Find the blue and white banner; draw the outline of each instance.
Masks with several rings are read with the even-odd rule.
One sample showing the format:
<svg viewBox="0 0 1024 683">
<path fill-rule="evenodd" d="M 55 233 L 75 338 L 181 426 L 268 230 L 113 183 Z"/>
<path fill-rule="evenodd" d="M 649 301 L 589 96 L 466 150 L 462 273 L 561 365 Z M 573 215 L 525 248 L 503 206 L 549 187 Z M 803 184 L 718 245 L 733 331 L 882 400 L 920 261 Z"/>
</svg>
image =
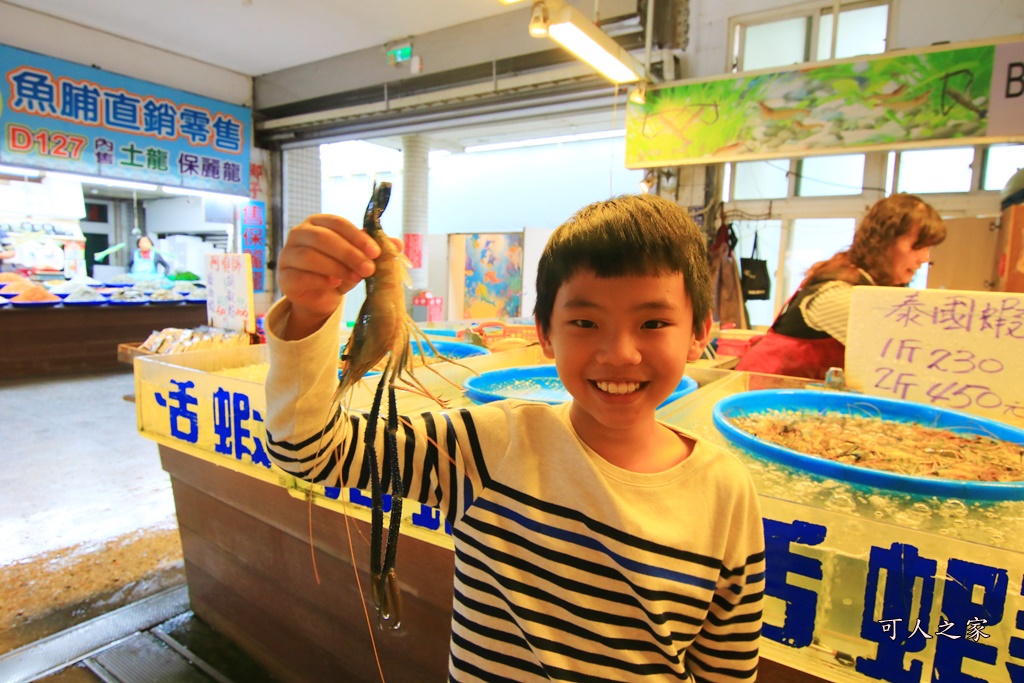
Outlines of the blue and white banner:
<svg viewBox="0 0 1024 683">
<path fill-rule="evenodd" d="M 251 109 L 97 69 L 6 46 L 0 44 L 0 163 L 9 165 L 181 187 L 247 196 L 249 192 L 249 161 L 252 126 Z"/>
</svg>

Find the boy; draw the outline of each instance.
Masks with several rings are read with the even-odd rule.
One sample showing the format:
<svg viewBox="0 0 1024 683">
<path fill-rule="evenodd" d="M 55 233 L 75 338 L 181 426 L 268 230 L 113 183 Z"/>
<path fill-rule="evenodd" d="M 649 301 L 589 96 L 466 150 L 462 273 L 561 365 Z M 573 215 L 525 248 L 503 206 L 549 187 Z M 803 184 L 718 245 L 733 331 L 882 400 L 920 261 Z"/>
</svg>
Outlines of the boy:
<svg viewBox="0 0 1024 683">
<path fill-rule="evenodd" d="M 687 361 L 698 358 L 709 334 L 711 297 L 704 237 L 683 209 L 663 199 L 643 195 L 617 198 L 587 206 L 554 232 L 538 263 L 536 323 L 541 346 L 574 400 L 557 407 L 513 400 L 411 418 L 412 428 L 398 430 L 408 497 L 440 508 L 453 530 L 456 563 L 449 680 L 638 680 L 752 681 L 756 678 L 764 566 L 764 539 L 757 497 L 745 467 L 730 454 L 655 419 L 655 409 L 678 385 Z M 360 477 L 362 449 L 324 439 L 317 454 L 325 408 L 335 387 L 341 294 L 371 272 L 378 247 L 349 221 L 318 214 L 292 230 L 279 259 L 279 282 L 285 297 L 266 317 L 272 361 L 267 386 L 270 456 L 287 472 L 328 485 L 351 485 Z"/>
</svg>

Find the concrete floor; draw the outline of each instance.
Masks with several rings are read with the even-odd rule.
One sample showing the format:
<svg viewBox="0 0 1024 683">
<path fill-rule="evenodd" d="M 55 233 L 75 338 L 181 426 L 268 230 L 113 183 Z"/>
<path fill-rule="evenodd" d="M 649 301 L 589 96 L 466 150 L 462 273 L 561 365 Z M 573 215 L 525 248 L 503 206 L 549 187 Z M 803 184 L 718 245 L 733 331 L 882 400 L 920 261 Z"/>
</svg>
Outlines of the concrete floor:
<svg viewBox="0 0 1024 683">
<path fill-rule="evenodd" d="M 169 477 L 160 466 L 156 444 L 136 433 L 135 403 L 124 399 L 134 393 L 134 377 L 127 366 L 124 372 L 0 382 L 0 607 L 0 639 L 0 653 L 148 593 L 185 581 Z"/>
</svg>

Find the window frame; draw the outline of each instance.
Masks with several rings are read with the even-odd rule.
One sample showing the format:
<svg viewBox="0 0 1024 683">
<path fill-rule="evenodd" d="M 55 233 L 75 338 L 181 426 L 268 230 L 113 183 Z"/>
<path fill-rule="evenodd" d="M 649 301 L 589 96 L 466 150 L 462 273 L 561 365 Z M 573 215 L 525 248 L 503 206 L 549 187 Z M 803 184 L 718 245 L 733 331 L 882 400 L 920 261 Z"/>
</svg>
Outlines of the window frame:
<svg viewBox="0 0 1024 683">
<path fill-rule="evenodd" d="M 794 222 L 799 219 L 854 218 L 858 221 L 873 203 L 899 189 L 897 185 L 901 154 L 917 149 L 866 152 L 862 190 L 860 194 L 806 197 L 796 196 L 797 176 L 803 156 L 776 160 L 789 163 L 789 195 L 780 199 L 735 199 L 735 161 L 719 164 L 721 170 L 715 175 L 719 198 L 730 197 L 721 206 L 727 220 L 779 220 L 781 224 L 778 262 L 769 266 L 769 270 L 782 276 L 773 282 L 774 315 L 781 310 L 790 284 L 787 280 L 786 262 L 792 242 Z M 974 151 L 971 189 L 963 192 L 921 194 L 923 198 L 945 218 L 984 216 L 996 217 L 1000 215 L 1000 190 L 982 190 L 988 148 L 1002 143 L 952 146 L 947 147 L 972 147 Z M 894 155 L 893 168 L 888 169 L 889 155 Z M 852 150 L 843 153 L 858 153 Z"/>
<path fill-rule="evenodd" d="M 816 57 L 821 17 L 827 14 L 871 7 L 888 6 L 888 16 L 886 28 L 886 46 L 890 46 L 893 28 L 894 6 L 895 0 L 861 0 L 854 2 L 825 2 L 821 0 L 813 0 L 804 3 L 731 17 L 728 22 L 728 44 L 731 48 L 726 51 L 725 73 L 736 73 L 744 71 L 742 63 L 745 43 L 745 29 L 749 27 L 804 17 L 810 22 L 810 28 L 804 50 L 804 63 L 819 62 Z M 834 55 L 834 47 L 830 41 L 830 55 Z"/>
</svg>

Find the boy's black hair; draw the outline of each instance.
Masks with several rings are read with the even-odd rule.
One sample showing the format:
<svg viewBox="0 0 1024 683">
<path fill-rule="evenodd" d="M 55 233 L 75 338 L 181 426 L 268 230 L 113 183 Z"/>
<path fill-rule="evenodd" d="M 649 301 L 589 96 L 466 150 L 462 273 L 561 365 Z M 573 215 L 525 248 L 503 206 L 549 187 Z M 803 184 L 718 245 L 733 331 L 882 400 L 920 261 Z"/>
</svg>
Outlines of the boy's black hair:
<svg viewBox="0 0 1024 683">
<path fill-rule="evenodd" d="M 534 316 L 544 334 L 549 331 L 555 297 L 560 286 L 579 271 L 591 271 L 599 277 L 610 277 L 682 273 L 685 289 L 692 303 L 694 332 L 700 330 L 712 309 L 712 295 L 705 237 L 684 208 L 660 197 L 642 194 L 621 196 L 591 204 L 581 209 L 555 230 L 546 245 L 538 266 Z"/>
</svg>

